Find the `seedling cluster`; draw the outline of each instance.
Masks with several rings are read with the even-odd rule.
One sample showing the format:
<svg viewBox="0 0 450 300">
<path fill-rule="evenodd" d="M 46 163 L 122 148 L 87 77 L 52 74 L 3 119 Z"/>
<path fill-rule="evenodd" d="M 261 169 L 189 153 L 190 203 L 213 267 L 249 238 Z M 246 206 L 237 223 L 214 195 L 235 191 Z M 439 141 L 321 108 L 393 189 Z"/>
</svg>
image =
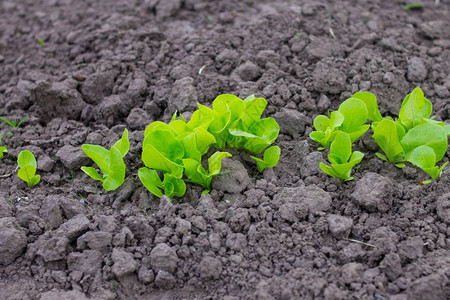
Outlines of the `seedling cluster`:
<svg viewBox="0 0 450 300">
<path fill-rule="evenodd" d="M 0 146 L 0 158 L 4 156 L 5 155 L 3 154 L 8 152 L 6 147 L 2 146 Z M 0 144 L 1 142 L 1 136 L 0 138 Z"/>
<path fill-rule="evenodd" d="M 181 114 L 178 119 L 176 111 L 169 124 L 159 121 L 152 122 L 145 130 L 142 148 L 142 160 L 145 166 L 138 170 L 138 176 L 145 187 L 153 194 L 158 197 L 165 195 L 170 198 L 183 196 L 186 191 L 186 181 L 202 185 L 205 189 L 204 194 L 210 191 L 212 178 L 221 173 L 221 163 L 224 158 L 232 156 L 229 152 L 217 151 L 207 159 L 207 170 L 204 166 L 204 155 L 208 153 L 211 146 L 222 150 L 226 147 L 238 149 L 244 149 L 255 155 L 264 152 L 262 159 L 252 156 L 256 161 L 258 169 L 262 172 L 266 168 L 274 167 L 278 162 L 280 155 L 280 148 L 276 146 L 269 147 L 277 138 L 279 131 L 279 126 L 273 118 L 260 118 L 267 104 L 265 99 L 251 96 L 243 100 L 233 95 L 225 94 L 219 96 L 213 101 L 212 108 L 198 104 L 199 109 L 193 113 L 188 123 Z M 129 149 L 128 137 L 126 130 L 121 140 L 108 151 L 99 145 L 83 145 L 83 150 L 99 167 L 103 174 L 103 178 L 93 167 L 82 167 L 83 171 L 96 180 L 102 180 L 105 190 L 114 190 L 124 182 L 125 167 L 122 158 Z M 121 149 L 114 150 L 119 142 Z M 108 180 L 113 181 L 105 185 Z"/>
<path fill-rule="evenodd" d="M 430 101 L 425 98 L 423 92 L 420 88 L 415 88 L 413 92 L 407 95 L 403 101 L 399 113 L 399 117 L 395 120 L 389 117 L 383 118 L 380 113 L 375 95 L 368 92 L 359 92 L 343 102 L 338 110 L 330 113 L 330 118 L 322 115 L 317 116 L 314 121 L 314 126 L 316 130 L 310 133 L 310 138 L 322 145 L 321 150 L 328 148 L 331 143 L 330 152 L 328 158 L 332 167 L 320 163 L 320 168 L 329 175 L 344 181 L 354 179 L 350 176 L 352 167 L 363 159 L 363 154 L 357 151 L 351 154 L 351 144 L 355 141 L 371 127 L 373 131 L 372 136 L 384 154 L 376 153 L 379 158 L 393 163 L 400 168 L 405 166 L 404 162 L 408 162 L 428 173 L 432 179 L 437 179 L 448 162 L 439 167 L 436 165 L 444 156 L 447 150 L 448 144 L 447 136 L 450 135 L 450 125 L 436 121 L 431 117 L 432 105 Z M 368 120 L 372 121 L 371 125 L 365 124 Z"/>
</svg>

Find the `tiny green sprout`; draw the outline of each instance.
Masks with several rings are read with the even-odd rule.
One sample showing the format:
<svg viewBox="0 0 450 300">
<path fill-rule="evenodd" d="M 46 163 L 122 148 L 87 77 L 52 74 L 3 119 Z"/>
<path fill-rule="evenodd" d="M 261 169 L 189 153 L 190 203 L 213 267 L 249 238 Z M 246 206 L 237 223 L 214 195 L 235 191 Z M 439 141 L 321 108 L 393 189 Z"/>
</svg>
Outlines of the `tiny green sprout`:
<svg viewBox="0 0 450 300">
<path fill-rule="evenodd" d="M 5 123 L 14 128 L 16 128 L 20 127 L 23 122 L 31 116 L 26 116 L 18 122 L 19 121 L 15 119 L 12 121 L 10 121 L 3 117 L 0 117 L 0 120 L 4 121 Z"/>
<path fill-rule="evenodd" d="M 267 168 L 272 168 L 276 166 L 279 160 L 281 152 L 281 149 L 277 146 L 273 146 L 266 149 L 263 156 L 263 159 L 257 158 L 258 157 L 251 156 L 257 163 L 257 167 L 260 172 L 262 172 Z"/>
<path fill-rule="evenodd" d="M 424 4 L 422 3 L 413 3 L 405 5 L 404 5 L 401 7 L 403 11 L 406 11 L 416 9 L 420 9 L 424 8 Z"/>
<path fill-rule="evenodd" d="M 217 24 L 215 20 L 210 16 L 207 17 L 207 18 L 210 24 L 214 26 Z"/>
<path fill-rule="evenodd" d="M 129 142 L 127 129 L 125 129 L 121 138 L 113 145 L 109 151 L 101 146 L 97 145 L 87 144 L 82 145 L 82 148 L 86 155 L 90 157 L 98 166 L 103 174 L 103 177 L 99 174 L 95 168 L 83 166 L 81 170 L 94 179 L 101 181 L 104 189 L 108 191 L 115 190 L 123 184 L 125 177 L 125 173 L 126 167 L 123 158 L 129 150 L 130 145 Z"/>
<path fill-rule="evenodd" d="M 32 153 L 28 150 L 24 150 L 19 153 L 17 162 L 19 167 L 19 172 L 18 170 L 17 176 L 21 179 L 26 182 L 28 187 L 31 187 L 37 184 L 40 180 L 40 175 L 35 175 L 37 167 L 36 159 Z"/>
<path fill-rule="evenodd" d="M 333 177 L 339 178 L 342 182 L 352 180 L 351 174 L 352 168 L 362 160 L 364 156 L 364 154 L 358 151 L 354 151 L 352 154 L 352 145 L 350 136 L 346 133 L 342 132 L 338 132 L 335 137 L 330 147 L 330 154 L 328 155 L 328 159 L 331 164 L 331 167 L 320 162 L 320 167 L 322 171 Z"/>
<path fill-rule="evenodd" d="M 42 46 L 44 45 L 44 40 L 40 38 L 37 38 L 38 43 Z"/>
<path fill-rule="evenodd" d="M 0 146 L 0 158 L 4 156 L 5 155 L 3 154 L 8 152 L 6 147 L 2 146 Z M 0 138 L 0 144 L 1 142 L 1 136 Z"/>
</svg>

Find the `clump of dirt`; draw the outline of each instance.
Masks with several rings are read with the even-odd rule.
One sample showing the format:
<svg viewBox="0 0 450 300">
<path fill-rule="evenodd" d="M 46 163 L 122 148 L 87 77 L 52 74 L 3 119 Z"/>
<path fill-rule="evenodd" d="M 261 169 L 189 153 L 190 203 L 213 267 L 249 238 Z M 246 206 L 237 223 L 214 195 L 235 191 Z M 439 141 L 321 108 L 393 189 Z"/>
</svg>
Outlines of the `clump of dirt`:
<svg viewBox="0 0 450 300">
<path fill-rule="evenodd" d="M 125 1 L 4 0 L 0 5 L 0 115 L 12 120 L 31 115 L 19 128 L 1 127 L 2 143 L 10 151 L 0 161 L 0 290 L 3 299 L 394 299 L 448 299 L 450 295 L 450 172 L 447 168 L 440 179 L 428 185 L 420 185 L 426 174 L 411 166 L 399 169 L 374 157 L 376 148 L 368 133 L 353 147 L 366 155 L 352 182 L 342 183 L 323 174 L 318 166 L 326 157 L 308 137 L 315 116 L 337 108 L 341 102 L 359 90 L 376 93 L 382 115 L 395 116 L 405 95 L 419 85 L 433 105 L 437 119 L 450 123 L 450 41 L 449 2 L 426 3 L 423 8 L 403 11 L 404 1 L 286 1 L 129 0 Z M 260 174 L 245 153 L 233 152 L 233 158 L 224 161 L 224 167 L 234 171 L 214 178 L 211 194 L 202 196 L 200 187 L 189 183 L 186 195 L 180 199 L 155 198 L 142 185 L 136 175 L 140 160 L 143 131 L 153 120 L 168 121 L 176 109 L 187 116 L 195 110 L 197 102 L 208 105 L 222 92 L 245 97 L 253 93 L 269 100 L 265 115 L 276 118 L 282 129 L 276 144 L 283 150 L 279 165 Z M 105 192 L 99 183 L 87 177 L 79 168 L 91 163 L 80 148 L 85 142 L 110 147 L 126 127 L 130 130 L 131 149 L 125 158 L 128 173 L 124 185 L 114 192 Z M 25 148 L 36 154 L 41 183 L 30 189 L 15 176 L 17 154 Z"/>
</svg>

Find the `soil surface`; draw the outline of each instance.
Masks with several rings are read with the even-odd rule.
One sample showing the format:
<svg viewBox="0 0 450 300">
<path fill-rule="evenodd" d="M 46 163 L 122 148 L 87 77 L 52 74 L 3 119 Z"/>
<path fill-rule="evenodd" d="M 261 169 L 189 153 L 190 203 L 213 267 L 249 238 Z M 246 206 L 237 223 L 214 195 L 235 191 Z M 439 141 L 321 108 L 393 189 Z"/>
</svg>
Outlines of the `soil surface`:
<svg viewBox="0 0 450 300">
<path fill-rule="evenodd" d="M 401 170 L 375 157 L 376 147 L 369 132 L 353 146 L 365 155 L 351 182 L 342 183 L 321 173 L 318 166 L 328 153 L 317 151 L 318 145 L 308 138 L 314 116 L 336 109 L 341 102 L 359 90 L 376 94 L 382 115 L 395 117 L 404 97 L 418 85 L 433 104 L 435 118 L 450 122 L 450 2 L 425 0 L 423 9 L 401 10 L 406 1 L 313 1 L 101 0 L 97 1 L 45 0 L 2 0 L 0 6 L 0 116 L 16 120 L 30 116 L 19 128 L 1 127 L 2 143 L 10 152 L 0 159 L 0 218 L 0 299 L 323 299 L 362 299 L 390 300 L 450 299 L 450 170 L 448 166 L 440 179 L 427 185 L 418 184 L 427 174 L 409 165 Z M 202 188 L 189 183 L 185 197 L 172 201 L 154 198 L 142 185 L 136 175 L 141 163 L 141 148 L 144 128 L 155 120 L 168 121 L 176 109 L 188 118 L 198 103 L 208 105 L 222 92 L 245 97 L 254 93 L 269 100 L 265 115 L 277 119 L 282 131 L 275 144 L 283 149 L 279 166 L 260 174 L 247 153 L 232 152 L 234 157 L 226 160 L 223 167 L 234 171 L 215 177 L 210 195 L 201 195 Z M 124 185 L 114 192 L 105 192 L 98 181 L 91 180 L 79 168 L 92 163 L 80 149 L 85 142 L 110 147 L 126 127 L 130 130 L 131 149 L 125 158 L 128 173 Z M 41 182 L 30 189 L 15 175 L 17 154 L 25 148 L 36 154 Z"/>
</svg>

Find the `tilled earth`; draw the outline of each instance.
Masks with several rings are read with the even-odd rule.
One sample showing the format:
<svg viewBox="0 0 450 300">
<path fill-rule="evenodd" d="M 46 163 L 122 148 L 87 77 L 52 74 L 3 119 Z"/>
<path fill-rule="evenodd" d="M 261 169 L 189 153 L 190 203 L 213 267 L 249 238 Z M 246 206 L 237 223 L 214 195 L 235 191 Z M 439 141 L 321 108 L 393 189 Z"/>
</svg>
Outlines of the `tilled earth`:
<svg viewBox="0 0 450 300">
<path fill-rule="evenodd" d="M 403 12 L 404 1 L 314 1 L 98 0 L 2 0 L 0 6 L 0 115 L 9 119 L 29 117 L 19 128 L 1 127 L 2 143 L 10 152 L 0 159 L 0 299 L 374 299 L 379 300 L 450 299 L 450 167 L 437 182 L 420 185 L 426 174 L 410 165 L 400 170 L 376 157 L 377 146 L 368 132 L 353 148 L 366 154 L 352 181 L 344 184 L 323 174 L 317 166 L 327 158 L 308 137 L 315 116 L 336 108 L 356 91 L 368 90 L 377 96 L 381 113 L 395 117 L 405 95 L 418 85 L 433 104 L 435 117 L 450 124 L 450 1 L 423 1 L 425 7 Z M 277 119 L 282 131 L 276 143 L 283 151 L 279 166 L 260 174 L 247 153 L 232 151 L 234 157 L 224 162 L 224 168 L 233 171 L 216 177 L 210 195 L 201 195 L 201 188 L 190 183 L 185 197 L 172 201 L 154 198 L 137 178 L 144 128 L 154 120 L 168 121 L 176 109 L 188 117 L 197 107 L 197 102 L 208 105 L 222 92 L 245 97 L 254 94 L 269 100 L 265 115 Z M 110 147 L 126 127 L 130 130 L 131 151 L 125 158 L 128 173 L 124 185 L 114 192 L 105 192 L 99 183 L 87 177 L 79 168 L 91 163 L 80 148 L 85 142 Z M 36 154 L 41 183 L 30 189 L 15 175 L 17 154 L 25 148 Z M 450 160 L 448 151 L 443 162 Z"/>
</svg>

